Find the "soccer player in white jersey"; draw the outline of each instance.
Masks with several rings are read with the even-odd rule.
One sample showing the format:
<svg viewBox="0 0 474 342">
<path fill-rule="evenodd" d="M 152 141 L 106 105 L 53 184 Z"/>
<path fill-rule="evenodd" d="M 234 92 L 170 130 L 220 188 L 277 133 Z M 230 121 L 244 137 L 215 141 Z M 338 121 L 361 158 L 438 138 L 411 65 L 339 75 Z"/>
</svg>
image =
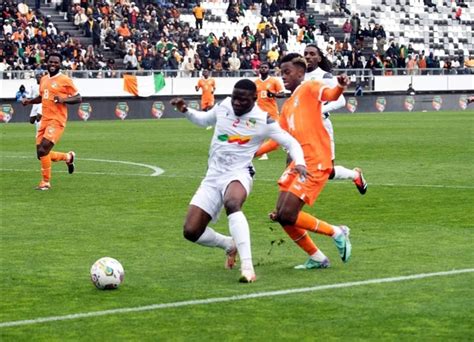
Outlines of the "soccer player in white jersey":
<svg viewBox="0 0 474 342">
<path fill-rule="evenodd" d="M 220 247 L 226 251 L 226 269 L 234 267 L 237 251 L 241 261 L 241 276 L 239 281 L 245 283 L 254 282 L 256 278 L 252 260 L 249 225 L 243 212 L 242 207 L 252 188 L 254 172 L 252 160 L 258 148 L 268 138 L 275 140 L 285 147 L 295 162 L 295 172 L 299 173 L 302 179 L 306 179 L 306 166 L 302 149 L 297 141 L 286 132 L 265 112 L 256 105 L 256 86 L 251 80 L 243 79 L 235 84 L 231 97 L 228 97 L 218 105 L 206 112 L 197 111 L 187 107 L 186 102 L 181 98 L 174 99 L 170 102 L 192 122 L 203 127 L 211 125 L 215 127 L 209 153 L 207 173 L 196 193 L 191 200 L 184 226 L 184 238 L 207 247 Z M 224 208 L 228 217 L 230 236 L 220 234 L 207 225 L 212 221 L 216 221 L 222 208 Z"/>
<path fill-rule="evenodd" d="M 340 165 L 334 166 L 335 154 L 335 147 L 333 127 L 332 123 L 329 117 L 331 111 L 344 107 L 346 103 L 344 96 L 342 94 L 337 101 L 327 102 L 322 106 L 323 120 L 324 125 L 330 136 L 333 165 L 333 169 L 329 178 L 330 179 L 351 179 L 354 183 L 361 194 L 365 194 L 367 190 L 368 185 L 364 177 L 360 168 L 355 168 L 352 170 Z M 335 87 L 337 84 L 337 80 L 331 75 L 331 63 L 323 54 L 317 45 L 313 44 L 308 44 L 304 51 L 304 56 L 307 63 L 307 69 L 305 77 L 305 80 L 316 80 L 321 81 L 331 87 Z"/>
<path fill-rule="evenodd" d="M 42 116 L 42 104 L 40 103 L 38 104 L 33 104 L 32 107 L 30 114 L 30 122 L 31 124 L 35 124 L 36 129 L 36 133 L 38 130 L 40 125 L 40 121 Z M 31 86 L 28 92 L 28 98 L 32 99 L 37 97 L 38 95 L 39 97 L 39 87 L 40 81 L 43 75 L 42 73 L 36 73 L 35 76 L 35 83 L 31 85 Z"/>
</svg>

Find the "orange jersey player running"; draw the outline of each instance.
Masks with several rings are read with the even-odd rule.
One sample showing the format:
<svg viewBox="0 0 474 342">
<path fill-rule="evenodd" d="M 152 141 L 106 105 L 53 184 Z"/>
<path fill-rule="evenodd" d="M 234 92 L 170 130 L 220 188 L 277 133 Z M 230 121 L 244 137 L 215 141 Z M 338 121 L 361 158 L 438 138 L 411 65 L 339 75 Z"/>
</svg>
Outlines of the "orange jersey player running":
<svg viewBox="0 0 474 342">
<path fill-rule="evenodd" d="M 308 172 L 308 176 L 304 178 L 294 173 L 294 162 L 290 164 L 278 181 L 280 191 L 276 207 L 276 213 L 271 213 L 271 218 L 279 222 L 290 237 L 310 256 L 304 264 L 294 267 L 298 269 L 307 269 L 326 268 L 330 265 L 329 260 L 315 244 L 307 233 L 309 231 L 332 237 L 343 262 L 347 262 L 351 255 L 351 244 L 349 238 L 349 228 L 345 226 L 333 226 L 301 210 L 305 204 L 313 205 L 327 181 L 332 170 L 332 165 L 330 137 L 324 126 L 321 112 L 322 102 L 336 100 L 350 82 L 346 75 L 342 75 L 337 78 L 339 84 L 332 89 L 318 81 L 304 81 L 306 69 L 306 63 L 303 57 L 296 53 L 291 53 L 282 58 L 280 65 L 285 88 L 291 91 L 293 95 L 283 105 L 279 122 L 282 128 L 290 133 L 299 142 L 303 149 Z M 270 140 L 260 147 L 256 154 L 257 156 L 275 149 L 279 144 Z"/>
<path fill-rule="evenodd" d="M 207 111 L 213 107 L 215 102 L 214 94 L 216 87 L 214 79 L 209 77 L 209 70 L 203 70 L 202 75 L 203 77 L 200 79 L 195 87 L 196 91 L 202 90 L 201 101 L 201 111 Z"/>
<path fill-rule="evenodd" d="M 269 77 L 269 65 L 266 61 L 260 64 L 259 70 L 260 78 L 254 81 L 257 87 L 257 104 L 260 108 L 268 113 L 275 121 L 279 121 L 279 116 L 278 107 L 276 99 L 277 94 L 282 96 L 284 89 L 281 83 L 277 78 L 273 77 Z"/>
<path fill-rule="evenodd" d="M 58 143 L 64 131 L 67 120 L 67 104 L 73 104 L 80 103 L 82 100 L 78 90 L 68 76 L 59 73 L 62 60 L 61 54 L 56 53 L 50 53 L 47 59 L 48 69 L 49 74 L 41 78 L 38 96 L 32 99 L 26 99 L 22 101 L 23 105 L 36 104 L 42 103 L 42 116 L 41 123 L 36 138 L 37 156 L 41 163 L 42 179 L 36 190 L 49 190 L 51 187 L 50 183 L 51 175 L 51 162 L 65 161 L 71 175 L 74 171 L 74 165 L 75 153 L 72 151 L 65 153 L 52 151 L 53 146 Z"/>
<path fill-rule="evenodd" d="M 282 96 L 284 89 L 280 81 L 273 77 L 269 77 L 269 64 L 266 62 L 262 62 L 259 69 L 260 78 L 254 81 L 257 87 L 257 104 L 261 109 L 265 111 L 276 121 L 280 120 L 279 119 L 278 105 L 276 99 L 277 96 Z M 267 160 L 268 158 L 267 154 L 263 154 L 259 160 Z"/>
</svg>

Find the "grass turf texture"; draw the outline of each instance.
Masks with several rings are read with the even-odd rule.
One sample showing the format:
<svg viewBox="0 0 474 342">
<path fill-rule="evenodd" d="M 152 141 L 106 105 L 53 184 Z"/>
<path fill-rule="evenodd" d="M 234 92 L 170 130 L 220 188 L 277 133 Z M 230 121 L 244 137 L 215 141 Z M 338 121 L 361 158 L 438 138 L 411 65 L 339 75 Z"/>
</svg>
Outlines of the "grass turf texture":
<svg viewBox="0 0 474 342">
<path fill-rule="evenodd" d="M 257 173 L 253 191 L 244 208 L 250 224 L 254 258 L 258 280 L 253 284 L 238 284 L 239 270 L 225 271 L 223 251 L 194 245 L 182 238 L 182 226 L 189 201 L 205 172 L 209 143 L 212 132 L 195 126 L 186 120 L 71 122 L 57 147 L 58 151 L 76 150 L 76 174 L 68 175 L 64 163 L 53 164 L 52 191 L 42 192 L 32 190 L 40 178 L 39 163 L 35 158 L 33 125 L 25 124 L 1 125 L 1 196 L 0 273 L 1 281 L 0 322 L 5 322 L 145 305 L 211 298 L 460 269 L 473 267 L 473 125 L 472 112 L 430 112 L 338 115 L 332 117 L 335 128 L 338 164 L 348 167 L 361 166 L 369 183 L 368 193 L 361 197 L 351 182 L 329 182 L 310 213 L 335 224 L 346 224 L 352 228 L 353 257 L 348 264 L 342 264 L 330 239 L 313 233 L 316 242 L 333 262 L 328 270 L 294 271 L 293 267 L 307 258 L 277 225 L 268 221 L 267 214 L 274 206 L 277 194 L 276 180 L 284 169 L 283 152 L 272 153 L 268 161 L 255 161 Z M 473 273 L 238 301 L 1 328 L 1 341 L 32 340 L 58 341 L 69 340 L 270 340 L 473 340 Z M 99 291 L 89 281 L 89 269 L 93 262 L 102 256 L 111 256 L 122 262 L 126 273 L 124 284 L 117 291 Z M 134 165 L 89 161 L 85 159 L 119 160 L 158 166 L 166 171 L 162 176 L 149 177 L 153 170 Z M 215 229 L 227 234 L 227 219 L 222 213 Z"/>
</svg>

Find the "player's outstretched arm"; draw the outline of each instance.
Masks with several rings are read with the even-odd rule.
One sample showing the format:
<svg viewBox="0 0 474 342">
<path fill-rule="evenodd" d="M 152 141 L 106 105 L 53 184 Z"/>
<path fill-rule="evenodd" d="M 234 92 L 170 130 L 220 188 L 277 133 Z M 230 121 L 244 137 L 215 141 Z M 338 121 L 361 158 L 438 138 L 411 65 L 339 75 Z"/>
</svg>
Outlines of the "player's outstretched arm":
<svg viewBox="0 0 474 342">
<path fill-rule="evenodd" d="M 278 144 L 282 146 L 287 150 L 291 157 L 295 161 L 295 165 L 301 165 L 306 166 L 304 158 L 304 154 L 301 146 L 298 141 L 287 132 L 281 128 L 278 123 L 274 122 L 274 123 L 268 125 L 269 132 L 268 137 L 274 141 L 278 145 Z"/>
<path fill-rule="evenodd" d="M 336 101 L 340 96 L 348 85 L 350 84 L 350 80 L 348 76 L 346 74 L 342 74 L 337 77 L 338 84 L 336 87 L 332 88 L 325 88 L 322 93 L 321 100 L 326 101 Z"/>
<path fill-rule="evenodd" d="M 183 98 L 173 98 L 170 102 L 176 109 L 182 113 L 184 113 L 187 118 L 192 122 L 199 126 L 205 127 L 209 126 L 213 126 L 216 122 L 216 114 L 215 109 L 219 106 L 215 106 L 210 110 L 206 112 L 193 110 L 194 109 L 189 108 Z"/>
</svg>

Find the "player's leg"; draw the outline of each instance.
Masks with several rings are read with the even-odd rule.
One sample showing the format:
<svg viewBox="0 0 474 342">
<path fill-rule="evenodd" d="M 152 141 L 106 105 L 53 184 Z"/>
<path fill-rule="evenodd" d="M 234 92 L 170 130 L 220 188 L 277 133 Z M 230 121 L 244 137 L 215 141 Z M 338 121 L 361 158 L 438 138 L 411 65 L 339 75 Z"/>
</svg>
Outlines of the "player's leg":
<svg viewBox="0 0 474 342">
<path fill-rule="evenodd" d="M 230 182 L 226 188 L 224 196 L 224 207 L 228 216 L 229 230 L 235 242 L 241 261 L 241 277 L 238 281 L 247 283 L 254 282 L 256 278 L 253 265 L 251 249 L 250 232 L 249 225 L 245 215 L 242 211 L 242 207 L 247 197 L 248 191 L 240 181 L 236 180 Z"/>
<path fill-rule="evenodd" d="M 227 255 L 226 268 L 232 268 L 235 262 L 236 249 L 232 237 L 221 234 L 208 226 L 211 220 L 217 220 L 220 211 L 222 207 L 222 197 L 219 191 L 214 187 L 210 187 L 205 179 L 193 197 L 190 204 L 183 229 L 183 235 L 188 240 L 207 247 L 216 247 L 224 249 Z M 233 256 L 229 260 L 229 255 Z"/>
<path fill-rule="evenodd" d="M 335 143 L 333 126 L 331 121 L 328 117 L 323 120 L 324 126 L 328 133 L 330 137 L 331 150 L 333 167 L 329 179 L 340 180 L 345 180 L 349 179 L 352 180 L 361 194 L 365 194 L 367 190 L 367 184 L 360 168 L 355 168 L 352 170 L 340 165 L 334 166 L 335 154 Z"/>
<path fill-rule="evenodd" d="M 282 226 L 291 239 L 302 249 L 308 254 L 309 258 L 304 264 L 296 266 L 297 269 L 304 269 L 325 268 L 329 267 L 329 260 L 317 246 L 316 246 L 306 230 L 300 228 L 295 225 L 296 219 L 298 215 L 305 203 L 298 197 L 290 192 L 282 191 L 279 195 L 277 203 L 277 208 L 275 218 Z"/>
<path fill-rule="evenodd" d="M 46 138 L 42 138 L 36 146 L 37 150 L 37 158 L 40 160 L 41 168 L 42 179 L 40 183 L 36 188 L 36 190 L 49 190 L 51 187 L 50 183 L 51 175 L 51 161 L 50 152 L 54 145 L 54 143 Z"/>
</svg>

